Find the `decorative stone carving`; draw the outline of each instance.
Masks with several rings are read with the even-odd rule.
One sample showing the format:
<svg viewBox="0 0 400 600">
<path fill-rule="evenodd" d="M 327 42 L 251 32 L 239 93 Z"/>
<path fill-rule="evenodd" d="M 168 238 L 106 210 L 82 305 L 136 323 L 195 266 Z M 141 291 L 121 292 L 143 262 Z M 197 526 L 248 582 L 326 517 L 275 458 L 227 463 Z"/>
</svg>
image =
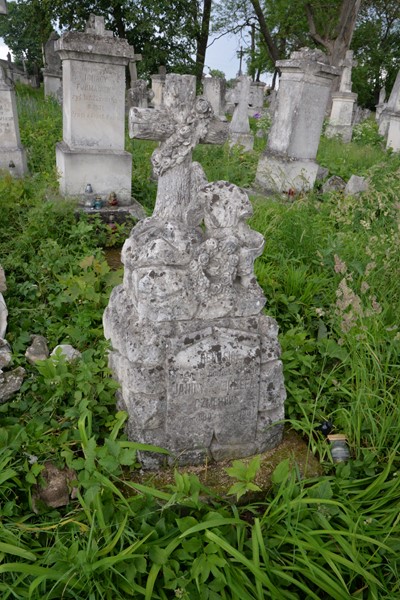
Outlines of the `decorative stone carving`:
<svg viewBox="0 0 400 600">
<path fill-rule="evenodd" d="M 276 322 L 260 313 L 266 301 L 254 277 L 253 264 L 264 248 L 262 235 L 250 229 L 246 222 L 252 211 L 247 195 L 236 186 L 224 181 L 208 183 L 197 189 L 203 175 L 191 161 L 191 150 L 200 141 L 224 141 L 228 128 L 215 118 L 206 99 L 195 97 L 195 77 L 167 75 L 163 109 L 130 109 L 130 135 L 162 141 L 152 158 L 159 182 L 154 214 L 134 227 L 122 250 L 124 282 L 113 290 L 103 319 L 105 335 L 111 342 L 110 365 L 116 378 L 120 383 L 119 406 L 129 413 L 127 432 L 131 439 L 167 448 L 171 453 L 170 460 L 183 464 L 198 464 L 205 460 L 243 457 L 275 446 L 281 438 L 282 427 L 276 423 L 283 418 L 284 389 Z M 163 455 L 143 453 L 141 459 L 145 467 L 157 467 L 163 460 Z"/>
</svg>

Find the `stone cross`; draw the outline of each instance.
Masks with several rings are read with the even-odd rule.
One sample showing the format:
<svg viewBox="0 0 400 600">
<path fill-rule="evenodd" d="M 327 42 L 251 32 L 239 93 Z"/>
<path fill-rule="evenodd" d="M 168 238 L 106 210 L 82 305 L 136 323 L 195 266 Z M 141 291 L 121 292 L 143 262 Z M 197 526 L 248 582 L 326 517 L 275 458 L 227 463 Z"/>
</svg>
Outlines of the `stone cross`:
<svg viewBox="0 0 400 600">
<path fill-rule="evenodd" d="M 85 32 L 94 35 L 98 35 L 106 37 L 113 37 L 113 32 L 105 28 L 105 24 L 104 17 L 99 16 L 91 14 L 86 24 Z"/>
<path fill-rule="evenodd" d="M 156 203 L 153 215 L 166 220 L 172 219 L 185 222 L 191 198 L 192 151 L 198 143 L 221 144 L 227 139 L 228 132 L 227 124 L 214 117 L 210 103 L 204 97 L 196 97 L 196 76 L 187 75 L 167 74 L 164 92 L 164 106 L 155 109 L 131 107 L 129 118 L 129 135 L 133 138 L 160 141 L 160 146 L 153 152 L 152 161 L 154 172 L 159 176 Z"/>
</svg>

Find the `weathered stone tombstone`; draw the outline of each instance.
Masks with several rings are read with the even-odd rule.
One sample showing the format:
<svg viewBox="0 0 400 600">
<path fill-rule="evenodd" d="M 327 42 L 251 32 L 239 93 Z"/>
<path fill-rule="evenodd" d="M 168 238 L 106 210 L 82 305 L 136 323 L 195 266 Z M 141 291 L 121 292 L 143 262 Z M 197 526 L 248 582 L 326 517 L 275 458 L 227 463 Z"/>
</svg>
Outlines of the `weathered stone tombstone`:
<svg viewBox="0 0 400 600">
<path fill-rule="evenodd" d="M 13 85 L 7 79 L 4 69 L 0 66 L 0 169 L 8 171 L 12 176 L 21 177 L 27 173 L 27 163 L 25 150 L 21 144 L 15 93 Z"/>
<path fill-rule="evenodd" d="M 396 112 L 396 107 L 400 100 L 400 69 L 399 71 L 389 97 L 388 102 L 384 106 L 381 112 L 379 122 L 379 129 L 378 129 L 380 136 L 381 134 L 386 140 L 388 136 L 390 116 L 394 112 Z"/>
<path fill-rule="evenodd" d="M 263 110 L 264 106 L 265 94 L 265 84 L 261 82 L 253 81 L 250 83 L 249 102 L 249 116 L 253 116 L 255 113 L 259 113 Z"/>
<path fill-rule="evenodd" d="M 210 102 L 195 96 L 195 76 L 166 75 L 163 109 L 130 109 L 130 136 L 162 141 L 151 159 L 159 177 L 156 204 L 153 216 L 142 221 L 133 229 L 123 248 L 124 277 L 122 285 L 114 289 L 103 318 L 105 335 L 111 342 L 110 365 L 120 385 L 119 406 L 129 413 L 127 431 L 130 439 L 167 448 L 172 454 L 170 461 L 180 464 L 199 464 L 208 459 L 240 458 L 274 447 L 281 440 L 283 411 L 284 391 L 276 321 L 261 314 L 265 299 L 254 277 L 253 261 L 263 250 L 263 237 L 245 224 L 252 210 L 247 195 L 237 187 L 224 181 L 204 185 L 197 194 L 193 194 L 193 172 L 191 153 L 197 143 L 221 143 L 227 138 L 227 125 L 213 117 Z M 142 464 L 148 468 L 158 467 L 163 461 L 162 455 L 142 453 Z"/>
<path fill-rule="evenodd" d="M 229 139 L 231 145 L 241 145 L 245 151 L 249 151 L 253 149 L 254 143 L 254 137 L 250 129 L 248 113 L 250 90 L 250 78 L 246 76 L 240 76 L 240 91 L 238 101 L 235 107 L 229 129 Z"/>
<path fill-rule="evenodd" d="M 387 141 L 386 148 L 391 149 L 395 152 L 400 152 L 400 88 L 396 90 L 398 92 L 392 97 L 392 102 L 390 105 L 390 99 L 389 101 L 387 109 L 386 109 L 388 121 L 387 134 Z M 400 70 L 399 73 L 400 76 Z"/>
<path fill-rule="evenodd" d="M 157 108 L 163 105 L 163 94 L 166 78 L 166 67 L 161 65 L 158 69 L 158 74 L 151 75 L 152 86 L 152 90 L 154 95 L 152 102 L 153 106 Z"/>
<path fill-rule="evenodd" d="M 327 58 L 321 51 L 304 48 L 299 51 L 293 52 L 290 59 L 277 62 L 277 67 L 281 69 L 281 75 L 274 118 L 269 134 L 266 150 L 259 160 L 256 177 L 256 186 L 265 191 L 292 192 L 311 189 L 314 184 L 318 170 L 318 165 L 315 160 L 327 104 L 330 96 L 332 81 L 339 73 L 338 69 L 327 64 Z"/>
<path fill-rule="evenodd" d="M 62 195 L 81 197 L 83 201 L 86 187 L 89 182 L 95 195 L 105 201 L 111 192 L 115 192 L 121 205 L 129 205 L 131 201 L 131 188 L 132 156 L 124 150 L 125 140 L 125 69 L 129 62 L 135 59 L 133 48 L 123 39 L 114 38 L 112 32 L 105 29 L 103 18 L 92 15 L 88 22 L 85 32 L 68 32 L 55 42 L 55 49 L 59 53 L 63 66 L 63 141 L 57 144 L 56 151 L 57 167 L 60 174 L 60 188 Z"/>
<path fill-rule="evenodd" d="M 356 65 L 353 59 L 353 51 L 347 51 L 346 56 L 341 66 L 343 67 L 340 84 L 339 91 L 332 94 L 332 105 L 330 119 L 326 132 L 326 137 L 339 137 L 345 143 L 350 143 L 352 136 L 353 112 L 355 102 L 357 99 L 357 94 L 351 92 L 352 88 L 351 77 L 352 67 Z"/>
<path fill-rule="evenodd" d="M 53 31 L 50 36 L 44 47 L 45 61 L 45 66 L 43 70 L 44 92 L 45 97 L 51 96 L 61 103 L 62 99 L 62 63 L 59 55 L 54 48 L 55 43 L 60 37 L 57 33 Z"/>
<path fill-rule="evenodd" d="M 379 95 L 378 103 L 375 108 L 376 108 L 376 112 L 375 117 L 379 124 L 381 114 L 386 104 L 385 105 L 386 95 L 386 89 L 384 85 L 380 90 Z"/>
<path fill-rule="evenodd" d="M 225 110 L 225 99 L 226 83 L 225 79 L 218 77 L 205 77 L 202 82 L 203 84 L 203 94 L 210 103 L 213 109 L 215 115 L 219 117 L 221 120 L 226 121 Z"/>
<path fill-rule="evenodd" d="M 131 87 L 128 91 L 128 106 L 131 107 L 148 108 L 150 103 L 154 97 L 154 92 L 150 89 L 148 89 L 146 80 L 138 79 L 131 82 Z"/>
</svg>

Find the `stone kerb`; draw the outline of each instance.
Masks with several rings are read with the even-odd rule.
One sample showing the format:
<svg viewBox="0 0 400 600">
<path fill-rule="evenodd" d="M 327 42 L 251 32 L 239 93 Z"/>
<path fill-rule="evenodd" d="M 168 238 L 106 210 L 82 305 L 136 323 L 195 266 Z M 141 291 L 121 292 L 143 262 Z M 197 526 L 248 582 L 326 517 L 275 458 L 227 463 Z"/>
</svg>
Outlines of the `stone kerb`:
<svg viewBox="0 0 400 600">
<path fill-rule="evenodd" d="M 105 199 L 112 192 L 116 192 L 120 204 L 131 204 L 131 182 L 132 156 L 124 150 L 125 130 L 125 68 L 135 57 L 133 48 L 123 39 L 114 38 L 112 32 L 104 29 L 104 21 L 95 16 L 95 25 L 89 23 L 85 32 L 68 32 L 55 42 L 55 49 L 62 60 L 63 78 L 63 141 L 56 147 L 57 166 L 60 173 L 60 187 L 62 195 L 81 196 L 89 182 L 95 194 Z"/>
<path fill-rule="evenodd" d="M 325 55 L 321 52 L 306 49 L 298 52 L 294 52 L 289 60 L 278 61 L 277 66 L 282 72 L 274 116 L 265 153 L 261 157 L 257 168 L 256 185 L 263 190 L 285 192 L 312 189 L 319 168 L 315 161 L 327 104 L 330 96 L 332 81 L 339 73 L 338 69 L 327 64 Z"/>
</svg>

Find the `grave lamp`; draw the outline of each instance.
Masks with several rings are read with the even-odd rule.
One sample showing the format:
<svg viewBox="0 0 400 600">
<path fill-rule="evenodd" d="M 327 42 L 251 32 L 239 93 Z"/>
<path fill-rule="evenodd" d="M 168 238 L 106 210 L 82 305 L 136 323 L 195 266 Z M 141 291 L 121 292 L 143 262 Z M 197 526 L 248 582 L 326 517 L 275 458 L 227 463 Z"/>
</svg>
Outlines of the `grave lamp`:
<svg viewBox="0 0 400 600">
<path fill-rule="evenodd" d="M 91 194 L 93 193 L 93 189 L 90 183 L 88 183 L 85 188 L 85 194 Z"/>
<path fill-rule="evenodd" d="M 10 169 L 14 169 L 15 168 L 15 164 L 12 159 L 11 161 L 10 159 L 9 165 L 8 165 Z"/>
</svg>

